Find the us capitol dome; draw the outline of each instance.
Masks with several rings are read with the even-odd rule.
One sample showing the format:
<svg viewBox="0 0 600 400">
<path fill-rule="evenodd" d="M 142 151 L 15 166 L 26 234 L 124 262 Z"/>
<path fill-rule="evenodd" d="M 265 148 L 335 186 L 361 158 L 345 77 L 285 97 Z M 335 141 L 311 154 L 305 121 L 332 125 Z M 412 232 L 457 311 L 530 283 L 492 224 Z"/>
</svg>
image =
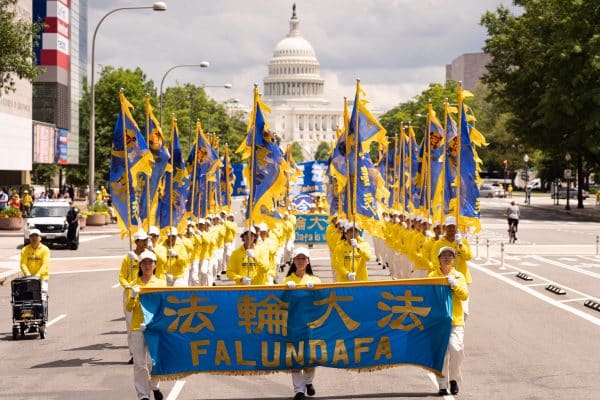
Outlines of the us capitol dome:
<svg viewBox="0 0 600 400">
<path fill-rule="evenodd" d="M 320 142 L 325 142 L 330 145 L 336 140 L 336 127 L 342 125 L 343 102 L 342 98 L 338 108 L 331 108 L 328 101 L 324 97 L 325 82 L 320 75 L 320 65 L 314 49 L 308 40 L 302 37 L 299 30 L 299 20 L 296 13 L 296 6 L 294 3 L 292 16 L 289 22 L 289 31 L 286 37 L 279 41 L 275 47 L 272 57 L 268 64 L 268 74 L 263 81 L 263 100 L 271 107 L 272 113 L 266 117 L 272 127 L 281 139 L 281 146 L 284 150 L 288 143 L 296 142 L 301 146 L 305 160 L 312 160 Z"/>
</svg>

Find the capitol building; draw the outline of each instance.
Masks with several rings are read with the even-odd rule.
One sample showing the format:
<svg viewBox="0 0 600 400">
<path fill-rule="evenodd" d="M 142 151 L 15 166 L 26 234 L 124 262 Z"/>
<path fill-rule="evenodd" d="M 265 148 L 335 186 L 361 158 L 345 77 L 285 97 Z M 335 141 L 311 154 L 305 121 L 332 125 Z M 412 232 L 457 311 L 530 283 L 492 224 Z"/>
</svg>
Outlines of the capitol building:
<svg viewBox="0 0 600 400">
<path fill-rule="evenodd" d="M 272 57 L 268 64 L 268 75 L 264 78 L 263 101 L 270 106 L 272 113 L 266 117 L 271 127 L 281 139 L 280 146 L 284 149 L 289 144 L 296 142 L 301 146 L 305 160 L 312 160 L 319 144 L 325 142 L 330 145 L 336 140 L 336 127 L 342 126 L 343 98 L 336 107 L 332 107 L 324 97 L 325 83 L 320 74 L 320 65 L 312 45 L 300 35 L 299 22 L 294 3 L 292 16 L 289 22 L 289 31 L 286 37 L 279 41 L 275 47 Z"/>
</svg>

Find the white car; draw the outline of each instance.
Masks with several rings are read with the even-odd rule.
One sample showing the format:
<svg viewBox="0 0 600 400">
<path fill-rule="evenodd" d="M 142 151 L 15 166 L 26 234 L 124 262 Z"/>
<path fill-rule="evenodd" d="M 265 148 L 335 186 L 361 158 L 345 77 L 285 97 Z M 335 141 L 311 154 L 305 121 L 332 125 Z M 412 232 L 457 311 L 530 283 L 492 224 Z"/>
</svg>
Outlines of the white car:
<svg viewBox="0 0 600 400">
<path fill-rule="evenodd" d="M 42 242 L 49 243 L 59 243 L 69 245 L 72 250 L 77 250 L 79 242 L 79 227 L 78 225 L 73 244 L 67 241 L 68 223 L 66 217 L 70 207 L 69 201 L 60 200 L 58 201 L 46 200 L 48 201 L 39 200 L 34 202 L 29 217 L 26 218 L 24 233 L 24 243 L 26 246 L 29 242 L 29 233 L 31 229 L 36 229 L 40 230 L 42 238 Z"/>
</svg>

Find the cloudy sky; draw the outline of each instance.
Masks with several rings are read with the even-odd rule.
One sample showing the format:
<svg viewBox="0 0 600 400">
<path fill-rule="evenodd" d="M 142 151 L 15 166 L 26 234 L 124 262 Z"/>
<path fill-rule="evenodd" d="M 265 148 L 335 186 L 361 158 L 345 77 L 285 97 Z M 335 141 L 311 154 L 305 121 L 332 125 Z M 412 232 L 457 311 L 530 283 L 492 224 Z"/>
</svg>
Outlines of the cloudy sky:
<svg viewBox="0 0 600 400">
<path fill-rule="evenodd" d="M 499 4 L 510 5 L 509 0 L 296 0 L 301 35 L 313 45 L 321 66 L 321 75 L 325 80 L 326 97 L 333 102 L 341 102 L 343 96 L 353 97 L 355 80 L 358 76 L 374 108 L 386 110 L 418 94 L 431 82 L 443 82 L 445 78 L 445 65 L 461 54 L 481 51 L 485 38 L 485 30 L 478 24 L 485 10 L 494 10 Z M 204 60 L 210 61 L 210 69 L 178 68 L 168 74 L 164 88 L 187 82 L 210 85 L 232 83 L 232 90 L 208 88 L 209 95 L 220 101 L 237 97 L 244 104 L 251 103 L 252 84 L 257 83 L 262 90 L 262 82 L 267 73 L 267 64 L 278 41 L 287 36 L 293 0 L 166 0 L 168 11 L 120 11 L 108 17 L 101 26 L 96 39 L 96 64 L 142 68 L 158 87 L 163 74 L 173 65 L 198 63 Z M 113 8 L 151 4 L 140 0 L 89 0 L 88 21 L 89 41 L 100 18 Z"/>
</svg>

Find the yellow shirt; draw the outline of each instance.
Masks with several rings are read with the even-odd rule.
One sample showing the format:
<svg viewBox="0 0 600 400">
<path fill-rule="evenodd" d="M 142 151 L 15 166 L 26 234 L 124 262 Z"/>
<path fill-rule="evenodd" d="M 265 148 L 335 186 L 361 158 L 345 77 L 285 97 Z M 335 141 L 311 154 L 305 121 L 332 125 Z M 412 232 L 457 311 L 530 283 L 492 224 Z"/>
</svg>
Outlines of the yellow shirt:
<svg viewBox="0 0 600 400">
<path fill-rule="evenodd" d="M 454 275 L 457 281 L 457 286 L 451 287 L 452 291 L 452 326 L 464 326 L 464 314 L 462 305 L 462 301 L 468 300 L 469 295 L 468 286 L 464 275 L 452 267 L 448 275 Z M 440 268 L 438 268 L 429 272 L 428 277 L 447 277 L 442 272 Z"/>
<path fill-rule="evenodd" d="M 171 274 L 174 279 L 180 278 L 184 276 L 186 268 L 188 267 L 188 257 L 186 249 L 184 245 L 178 239 L 172 249 L 176 252 L 176 257 L 169 257 L 169 249 L 166 244 L 166 242 L 159 246 L 164 248 L 165 259 L 161 266 L 157 265 L 157 270 L 159 270 L 159 276 L 162 276 L 162 274 Z"/>
<path fill-rule="evenodd" d="M 454 265 L 457 271 L 464 275 L 467 284 L 472 284 L 472 278 L 467 263 L 472 257 L 470 246 L 466 238 L 461 240 L 462 245 L 459 249 L 458 243 L 455 241 L 450 242 L 444 237 L 440 237 L 433 247 L 432 254 L 433 270 L 439 269 L 440 266 L 438 257 L 439 249 L 446 246 L 455 248 L 456 254 Z"/>
<path fill-rule="evenodd" d="M 128 255 L 125 255 L 122 261 L 120 270 L 119 275 L 119 282 L 124 289 L 130 286 L 137 280 L 138 276 L 139 269 L 139 265 L 137 260 L 131 260 Z"/>
<path fill-rule="evenodd" d="M 49 278 L 49 274 L 50 252 L 48 247 L 40 243 L 38 247 L 35 250 L 30 244 L 22 248 L 21 253 L 20 266 L 21 270 L 25 276 L 38 276 L 43 281 L 47 281 Z"/>
<path fill-rule="evenodd" d="M 345 240 L 339 242 L 335 249 L 333 256 L 333 267 L 336 273 L 338 283 L 339 282 L 349 282 L 347 274 L 352 271 L 352 267 L 354 262 L 354 271 L 356 274 L 356 281 L 368 281 L 368 275 L 366 263 L 370 260 L 372 256 L 369 244 L 357 238 L 359 248 L 353 250 L 352 246 Z"/>
<path fill-rule="evenodd" d="M 23 195 L 23 196 L 21 201 L 22 205 L 27 206 L 31 205 L 32 201 L 32 196 L 28 194 Z"/>
<path fill-rule="evenodd" d="M 305 273 L 302 277 L 302 278 L 299 277 L 294 273 L 291 274 L 284 279 L 284 283 L 286 283 L 290 281 L 292 281 L 296 283 L 296 285 L 305 285 L 309 282 L 316 284 L 321 282 L 320 278 L 316 276 Z"/>
<path fill-rule="evenodd" d="M 237 232 L 237 225 L 232 221 L 226 221 L 224 222 L 225 230 L 225 235 L 224 239 L 225 243 L 231 243 L 235 241 L 235 237 Z"/>
<path fill-rule="evenodd" d="M 159 279 L 166 281 L 166 269 L 164 269 L 168 267 L 167 255 L 167 251 L 166 247 L 159 243 L 158 243 L 156 247 L 152 250 L 155 254 L 157 258 L 157 266 L 155 272 L 155 276 Z"/>
<path fill-rule="evenodd" d="M 244 277 L 251 277 L 251 285 L 265 285 L 267 282 L 267 274 L 269 270 L 269 263 L 265 256 L 267 253 L 258 249 L 254 249 L 256 257 L 255 259 L 249 259 L 246 254 L 246 250 L 242 244 L 232 252 L 227 268 L 227 277 L 232 280 L 235 280 L 238 285 L 242 284 L 241 280 Z"/>
<path fill-rule="evenodd" d="M 140 331 L 140 324 L 144 322 L 139 295 L 132 298 L 129 295 L 126 304 L 126 310 L 132 312 L 131 331 Z M 153 277 L 146 283 L 143 282 L 139 276 L 132 284 L 137 285 L 141 288 L 143 287 L 147 288 L 158 287 L 166 287 L 165 282 L 155 276 L 151 276 Z"/>
</svg>

